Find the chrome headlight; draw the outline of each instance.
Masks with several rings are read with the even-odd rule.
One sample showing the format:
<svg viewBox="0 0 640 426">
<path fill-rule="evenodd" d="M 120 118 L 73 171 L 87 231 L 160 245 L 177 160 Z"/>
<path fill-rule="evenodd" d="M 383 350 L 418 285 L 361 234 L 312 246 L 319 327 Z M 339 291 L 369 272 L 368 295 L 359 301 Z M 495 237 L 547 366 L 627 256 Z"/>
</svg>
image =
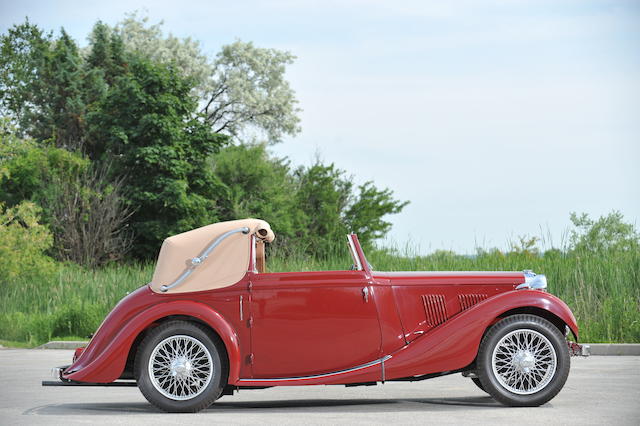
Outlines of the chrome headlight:
<svg viewBox="0 0 640 426">
<path fill-rule="evenodd" d="M 525 278 L 525 282 L 517 286 L 516 289 L 533 289 L 546 291 L 547 287 L 547 281 L 545 275 L 536 275 L 533 271 L 529 270 L 524 271 Z"/>
</svg>

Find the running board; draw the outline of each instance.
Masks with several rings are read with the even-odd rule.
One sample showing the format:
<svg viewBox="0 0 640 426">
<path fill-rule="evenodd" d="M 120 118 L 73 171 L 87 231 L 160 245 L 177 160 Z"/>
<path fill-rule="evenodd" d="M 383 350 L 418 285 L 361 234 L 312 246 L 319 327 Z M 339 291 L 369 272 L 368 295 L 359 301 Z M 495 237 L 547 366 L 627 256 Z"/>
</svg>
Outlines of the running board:
<svg viewBox="0 0 640 426">
<path fill-rule="evenodd" d="M 60 381 L 42 381 L 42 386 L 77 386 L 108 387 L 134 387 L 138 384 L 134 381 L 118 381 L 107 383 L 96 383 L 80 382 L 70 381 L 66 382 Z"/>
<path fill-rule="evenodd" d="M 364 364 L 351 368 L 328 373 L 306 376 L 285 377 L 273 378 L 255 378 L 249 379 L 245 378 L 238 379 L 235 385 L 241 387 L 245 384 L 251 386 L 260 386 L 264 385 L 269 386 L 280 385 L 284 385 L 288 383 L 299 384 L 320 379 L 325 379 L 369 368 L 377 365 L 381 365 L 381 380 L 384 384 L 385 379 L 384 366 L 384 362 L 391 358 L 392 358 L 391 354 Z"/>
</svg>

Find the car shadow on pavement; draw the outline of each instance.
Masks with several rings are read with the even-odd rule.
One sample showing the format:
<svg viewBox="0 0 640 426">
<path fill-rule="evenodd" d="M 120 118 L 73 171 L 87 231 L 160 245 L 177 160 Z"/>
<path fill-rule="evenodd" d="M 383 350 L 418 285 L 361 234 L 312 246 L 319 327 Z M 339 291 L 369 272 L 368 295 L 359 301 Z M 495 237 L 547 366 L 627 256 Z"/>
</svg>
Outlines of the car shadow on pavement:
<svg viewBox="0 0 640 426">
<path fill-rule="evenodd" d="M 444 398 L 365 399 L 305 399 L 258 401 L 239 401 L 217 402 L 204 412 L 272 413 L 304 411 L 305 412 L 359 412 L 414 411 L 418 408 L 425 411 L 444 411 L 476 409 L 494 409 L 503 407 L 488 396 L 472 397 Z M 139 414 L 157 413 L 161 412 L 150 404 L 142 402 L 138 403 L 95 402 L 87 403 L 52 404 L 35 407 L 25 411 L 23 415 L 85 415 Z"/>
</svg>

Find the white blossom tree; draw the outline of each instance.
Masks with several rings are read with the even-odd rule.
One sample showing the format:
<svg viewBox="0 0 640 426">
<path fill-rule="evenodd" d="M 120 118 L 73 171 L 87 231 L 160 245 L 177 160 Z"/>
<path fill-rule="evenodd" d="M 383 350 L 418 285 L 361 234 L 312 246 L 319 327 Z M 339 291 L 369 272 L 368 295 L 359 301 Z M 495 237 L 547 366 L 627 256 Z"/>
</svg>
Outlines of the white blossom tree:
<svg viewBox="0 0 640 426">
<path fill-rule="evenodd" d="M 250 140 L 261 139 L 271 144 L 280 142 L 285 135 L 295 136 L 300 131 L 298 102 L 294 91 L 285 78 L 286 66 L 293 63 L 295 56 L 285 51 L 256 47 L 252 43 L 239 40 L 224 46 L 213 59 L 203 53 L 199 42 L 190 38 L 178 38 L 171 34 L 165 36 L 162 30 L 163 23 L 149 24 L 149 18 L 134 13 L 129 15 L 113 29 L 122 38 L 126 48 L 142 54 L 154 61 L 173 64 L 181 69 L 185 75 L 196 81 L 195 94 L 201 102 L 203 115 L 214 131 L 227 134 L 239 140 Z"/>
</svg>

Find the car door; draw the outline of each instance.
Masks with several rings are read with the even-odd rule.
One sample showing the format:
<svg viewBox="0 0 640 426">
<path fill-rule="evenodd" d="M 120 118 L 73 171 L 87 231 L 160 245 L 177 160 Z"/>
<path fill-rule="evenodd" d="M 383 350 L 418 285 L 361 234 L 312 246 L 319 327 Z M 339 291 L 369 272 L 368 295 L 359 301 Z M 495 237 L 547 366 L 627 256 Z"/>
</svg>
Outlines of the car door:
<svg viewBox="0 0 640 426">
<path fill-rule="evenodd" d="M 317 272 L 254 274 L 250 284 L 251 326 L 251 364 L 254 378 L 281 378 L 309 376 L 334 372 L 356 367 L 380 358 L 381 334 L 372 288 L 362 271 L 323 271 Z"/>
</svg>

